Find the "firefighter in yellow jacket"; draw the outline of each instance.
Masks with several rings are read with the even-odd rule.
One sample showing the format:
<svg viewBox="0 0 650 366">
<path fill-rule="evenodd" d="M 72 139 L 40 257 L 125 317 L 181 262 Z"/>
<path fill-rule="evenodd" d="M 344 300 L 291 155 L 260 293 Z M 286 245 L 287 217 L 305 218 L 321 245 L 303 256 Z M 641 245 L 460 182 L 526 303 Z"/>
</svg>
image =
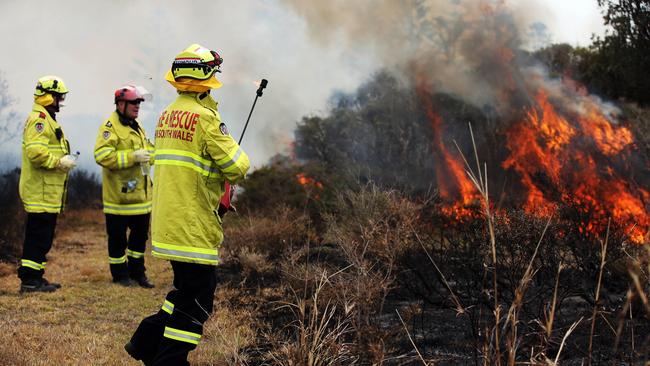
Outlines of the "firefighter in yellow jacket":
<svg viewBox="0 0 650 366">
<path fill-rule="evenodd" d="M 217 104 L 210 94 L 210 90 L 218 88 L 222 85 L 214 76 L 223 61 L 218 54 L 199 45 L 194 44 L 176 56 L 165 78 L 177 89 L 179 96 L 160 114 L 155 133 L 155 158 L 152 224 L 152 252 L 154 257 L 170 260 L 174 275 L 174 288 L 167 296 L 158 313 L 144 319 L 125 348 L 132 357 L 152 365 L 188 365 L 187 355 L 200 341 L 204 323 L 212 311 L 214 293 L 217 283 L 215 266 L 219 264 L 219 248 L 223 238 L 221 220 L 217 212 L 226 181 L 234 183 L 244 178 L 250 164 L 248 157 L 230 135 L 217 110 Z"/>
<path fill-rule="evenodd" d="M 46 256 L 52 246 L 57 218 L 65 203 L 68 173 L 76 164 L 76 157 L 70 154 L 70 148 L 56 117 L 68 91 L 62 79 L 56 76 L 44 76 L 38 80 L 34 96 L 35 103 L 24 127 L 22 146 L 22 162 L 19 186 L 19 193 L 27 214 L 23 252 L 18 273 L 21 283 L 21 292 L 52 292 L 61 286 L 46 280 L 43 276 L 47 260 Z"/>
<path fill-rule="evenodd" d="M 105 214 L 108 240 L 108 260 L 113 281 L 124 286 L 130 286 L 135 283 L 146 288 L 155 287 L 145 275 L 144 254 L 149 228 L 153 184 L 149 176 L 151 157 L 153 146 L 146 137 L 145 132 L 137 120 L 141 103 L 152 96 L 141 86 L 129 84 L 117 89 L 114 94 L 116 109 L 100 127 L 95 146 L 94 154 L 96 162 L 103 167 L 102 176 L 103 210 Z"/>
</svg>

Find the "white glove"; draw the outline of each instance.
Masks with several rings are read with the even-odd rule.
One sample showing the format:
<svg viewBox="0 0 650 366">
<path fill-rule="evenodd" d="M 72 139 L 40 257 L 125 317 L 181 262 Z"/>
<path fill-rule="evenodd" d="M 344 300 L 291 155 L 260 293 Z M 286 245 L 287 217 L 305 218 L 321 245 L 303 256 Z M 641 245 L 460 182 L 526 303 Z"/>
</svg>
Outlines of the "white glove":
<svg viewBox="0 0 650 366">
<path fill-rule="evenodd" d="M 63 155 L 59 160 L 56 167 L 58 169 L 66 172 L 69 171 L 75 167 L 76 167 L 76 157 L 72 155 Z"/>
<path fill-rule="evenodd" d="M 134 158 L 135 162 L 142 163 L 146 163 L 150 162 L 151 157 L 149 151 L 148 151 L 144 149 L 140 149 L 135 151 L 134 152 Z"/>
</svg>

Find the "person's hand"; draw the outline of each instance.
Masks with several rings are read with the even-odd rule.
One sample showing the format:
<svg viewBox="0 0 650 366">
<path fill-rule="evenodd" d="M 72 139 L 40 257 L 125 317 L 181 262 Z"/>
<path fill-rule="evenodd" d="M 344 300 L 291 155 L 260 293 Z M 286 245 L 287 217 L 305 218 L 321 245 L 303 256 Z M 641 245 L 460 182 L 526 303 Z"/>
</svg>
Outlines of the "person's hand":
<svg viewBox="0 0 650 366">
<path fill-rule="evenodd" d="M 74 156 L 70 155 L 63 155 L 59 160 L 57 164 L 56 168 L 62 171 L 67 172 L 76 167 L 76 159 Z"/>
<path fill-rule="evenodd" d="M 145 149 L 141 149 L 134 151 L 134 158 L 135 162 L 142 163 L 146 163 L 150 162 L 151 158 L 150 152 Z"/>
</svg>

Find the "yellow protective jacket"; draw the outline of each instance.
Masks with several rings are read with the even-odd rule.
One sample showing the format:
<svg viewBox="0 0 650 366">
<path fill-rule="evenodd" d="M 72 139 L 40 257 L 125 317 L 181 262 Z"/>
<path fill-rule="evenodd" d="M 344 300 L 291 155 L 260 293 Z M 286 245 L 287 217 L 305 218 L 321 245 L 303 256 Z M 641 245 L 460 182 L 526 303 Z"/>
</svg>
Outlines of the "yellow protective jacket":
<svg viewBox="0 0 650 366">
<path fill-rule="evenodd" d="M 102 174 L 103 211 L 108 214 L 123 215 L 139 215 L 151 212 L 152 189 L 152 183 L 148 173 L 148 165 L 142 166 L 134 161 L 133 152 L 139 149 L 148 149 L 153 155 L 153 146 L 146 137 L 145 132 L 136 121 L 135 129 L 121 122 L 119 114 L 115 110 L 106 122 L 100 126 L 96 141 L 94 153 L 95 161 L 103 167 Z M 144 169 L 147 175 L 142 174 Z"/>
<path fill-rule="evenodd" d="M 59 159 L 64 155 L 69 154 L 69 144 L 64 135 L 61 126 L 53 119 L 45 108 L 38 104 L 34 104 L 33 109 L 26 121 L 23 133 L 22 150 L 22 165 L 19 186 L 19 193 L 25 209 L 28 213 L 60 213 L 64 205 L 68 173 L 56 169 Z"/>
<path fill-rule="evenodd" d="M 217 104 L 208 93 L 180 92 L 178 98 L 162 112 L 157 125 L 155 135 L 155 156 L 153 205 L 152 220 L 152 252 L 155 257 L 178 261 L 212 265 L 219 264 L 219 248 L 223 238 L 223 231 L 217 211 L 220 199 L 223 194 L 225 181 L 233 183 L 243 179 L 250 166 L 249 159 L 234 139 L 230 136 L 217 111 Z"/>
</svg>

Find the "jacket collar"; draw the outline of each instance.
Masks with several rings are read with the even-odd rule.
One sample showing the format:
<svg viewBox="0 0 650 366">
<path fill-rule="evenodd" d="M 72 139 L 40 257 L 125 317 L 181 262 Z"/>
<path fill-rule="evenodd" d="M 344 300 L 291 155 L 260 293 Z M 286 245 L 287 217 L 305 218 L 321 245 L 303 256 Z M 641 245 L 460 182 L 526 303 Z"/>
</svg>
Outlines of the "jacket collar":
<svg viewBox="0 0 650 366">
<path fill-rule="evenodd" d="M 58 127 L 58 122 L 53 118 L 45 107 L 39 104 L 35 103 L 34 104 L 32 110 L 39 113 L 45 114 L 46 118 L 44 118 L 54 124 Z"/>
<path fill-rule="evenodd" d="M 117 118 L 116 118 L 123 126 L 130 127 L 135 129 L 139 129 L 139 124 L 137 120 L 138 119 L 129 119 L 120 113 L 116 110 L 112 113 L 114 113 Z"/>
<path fill-rule="evenodd" d="M 192 92 L 185 92 L 179 91 L 179 97 L 186 97 L 191 98 L 197 101 L 201 105 L 207 108 L 214 110 L 218 110 L 218 102 L 214 100 L 211 94 L 206 92 L 202 93 Z"/>
</svg>

